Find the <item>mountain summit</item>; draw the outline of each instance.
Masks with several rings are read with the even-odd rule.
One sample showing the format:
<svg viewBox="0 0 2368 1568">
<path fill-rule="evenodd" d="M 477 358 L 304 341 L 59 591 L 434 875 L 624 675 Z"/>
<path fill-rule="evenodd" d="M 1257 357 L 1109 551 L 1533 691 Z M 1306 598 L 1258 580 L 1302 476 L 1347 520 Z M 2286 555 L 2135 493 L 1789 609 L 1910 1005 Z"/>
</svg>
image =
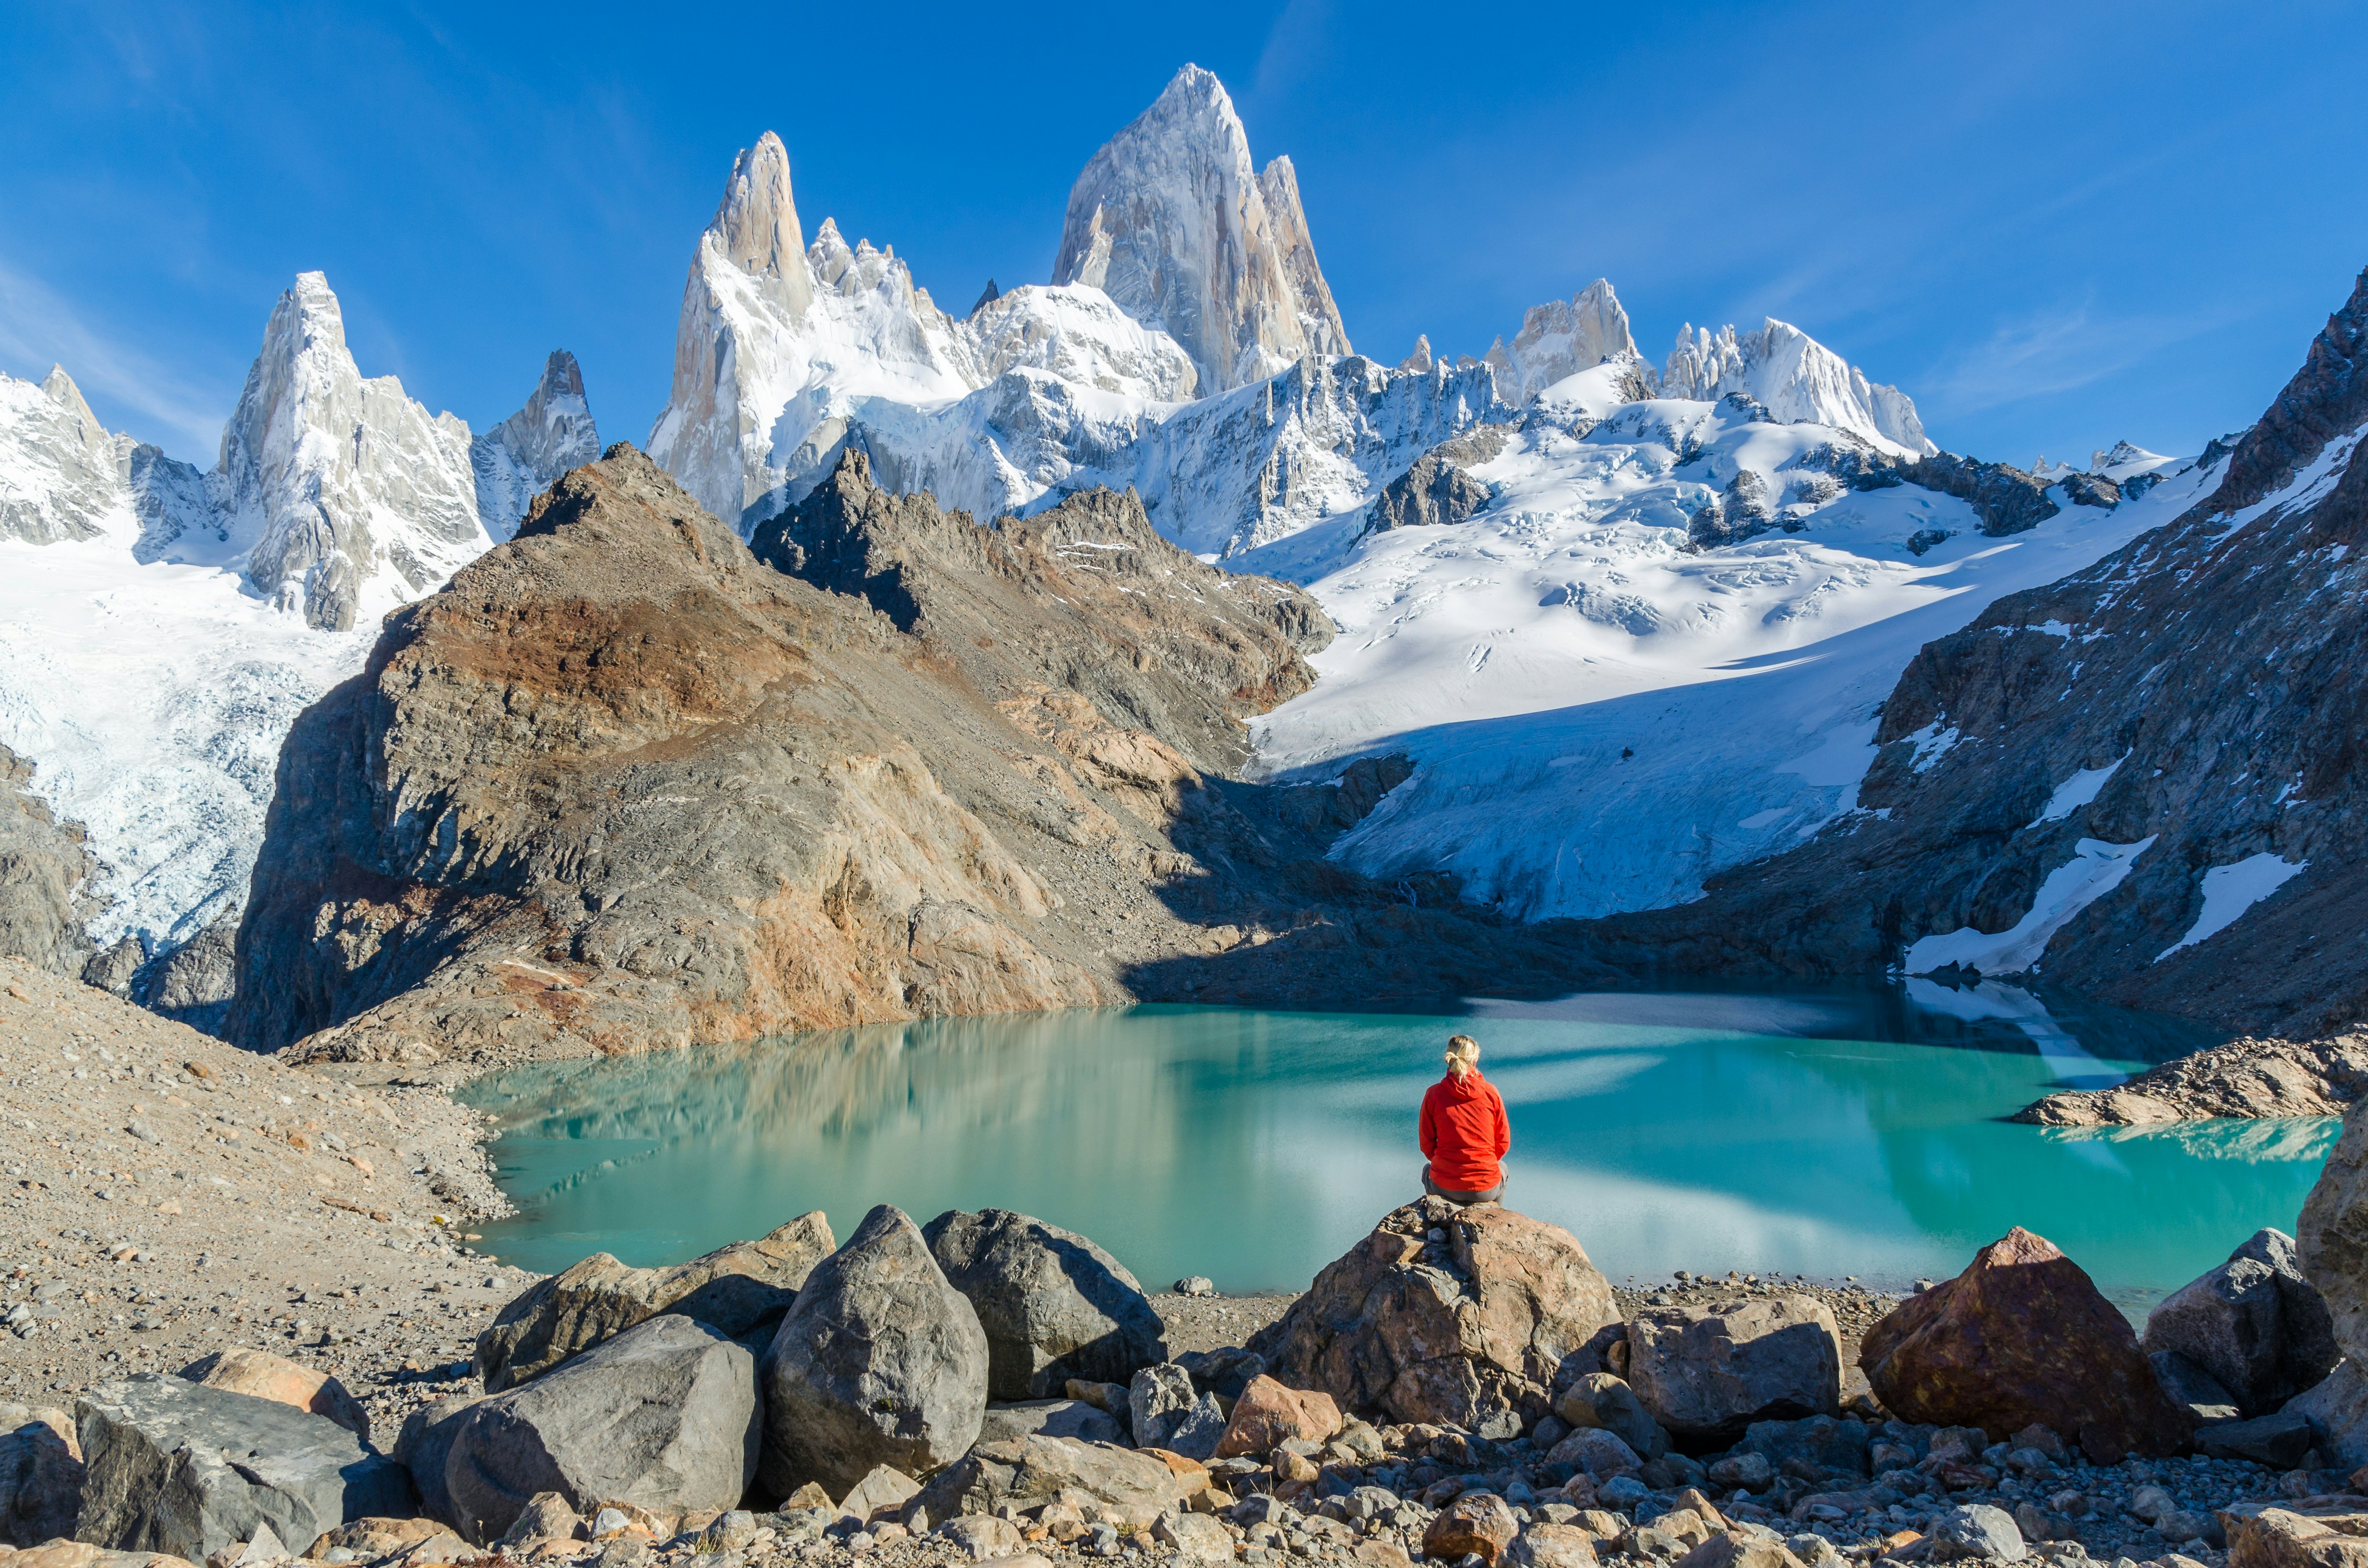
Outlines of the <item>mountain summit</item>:
<svg viewBox="0 0 2368 1568">
<path fill-rule="evenodd" d="M 1193 359 L 1204 394 L 1269 379 L 1307 354 L 1347 355 L 1350 344 L 1315 257 L 1292 164 L 1281 156 L 1255 171 L 1246 131 L 1222 83 L 1212 73 L 1188 63 L 1144 114 L 1120 131 L 1089 160 L 1072 188 L 1053 282 L 1101 288 L 1130 316 L 1167 332 Z"/>
</svg>

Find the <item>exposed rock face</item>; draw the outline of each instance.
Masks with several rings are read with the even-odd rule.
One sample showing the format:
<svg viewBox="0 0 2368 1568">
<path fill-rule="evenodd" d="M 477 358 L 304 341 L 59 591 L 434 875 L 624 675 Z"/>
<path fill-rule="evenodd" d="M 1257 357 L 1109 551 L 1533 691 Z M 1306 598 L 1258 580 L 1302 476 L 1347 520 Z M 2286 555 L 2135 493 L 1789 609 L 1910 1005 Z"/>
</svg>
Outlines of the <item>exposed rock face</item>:
<svg viewBox="0 0 2368 1568">
<path fill-rule="evenodd" d="M 2303 1272 L 2294 1240 L 2273 1229 L 2263 1229 L 2232 1253 L 2226 1262 L 2173 1293 L 2150 1312 L 2141 1344 L 2149 1357 L 2176 1354 L 2202 1369 L 2236 1397 L 2244 1416 L 2266 1415 L 2324 1378 L 2342 1357 L 2327 1304 Z"/>
<path fill-rule="evenodd" d="M 1704 1446 L 1730 1442 L 1756 1422 L 1838 1415 L 1840 1391 L 1840 1342 L 1832 1312 L 1820 1301 L 1803 1295 L 1739 1301 L 1713 1308 L 1671 1308 L 1642 1312 L 1628 1324 L 1628 1383 L 1656 1423 L 1684 1443 Z"/>
<path fill-rule="evenodd" d="M 600 450 L 597 429 L 586 401 L 580 368 L 571 353 L 557 349 L 551 354 L 534 392 L 520 411 L 472 440 L 471 449 L 478 516 L 494 540 L 508 539 L 525 516 L 533 499 L 566 471 L 598 460 Z"/>
<path fill-rule="evenodd" d="M 1086 1237 L 1012 1211 L 991 1209 L 976 1214 L 950 1210 L 925 1226 L 923 1234 L 949 1282 L 972 1303 L 988 1342 L 987 1397 L 992 1400 L 1047 1399 L 1061 1392 L 1072 1378 L 1108 1382 L 1129 1381 L 1138 1369 L 1167 1360 L 1164 1324 L 1133 1277 L 1118 1261 Z"/>
<path fill-rule="evenodd" d="M 2188 1440 L 2187 1423 L 2161 1392 L 2127 1322 L 2075 1263 L 2046 1241 L 2019 1227 L 1977 1254 L 1964 1274 L 1909 1300 L 1877 1323 L 1862 1338 L 1860 1360 L 1879 1400 L 1906 1421 L 1980 1427 L 1998 1440 L 2033 1423 L 2076 1438 L 2094 1463 L 2118 1463 L 2127 1453 L 2163 1454 L 2179 1451 Z"/>
<path fill-rule="evenodd" d="M 1191 356 L 1205 392 L 1264 380 L 1308 354 L 1349 354 L 1349 343 L 1316 261 L 1292 169 L 1286 158 L 1255 172 L 1245 131 L 1221 82 L 1191 64 L 1178 73 L 1154 105 L 1095 153 L 1073 186 L 1053 274 L 1055 285 L 1082 282 L 1100 289 L 1135 319 L 1164 328 Z"/>
<path fill-rule="evenodd" d="M 28 1548 L 72 1534 L 75 1528 L 85 1475 L 72 1418 L 55 1408 L 0 1403 L 0 1543 Z"/>
<path fill-rule="evenodd" d="M 643 1323 L 533 1382 L 477 1403 L 453 1434 L 444 1471 L 451 1523 L 479 1544 L 500 1539 L 539 1493 L 556 1493 L 581 1515 L 615 1502 L 668 1513 L 734 1507 L 756 1473 L 761 1428 L 755 1358 L 715 1328 L 680 1315 L 666 1314 Z"/>
<path fill-rule="evenodd" d="M 2352 1383 L 2360 1384 L 2359 1368 L 2368 1364 L 2368 1099 L 2355 1101 L 2344 1115 L 2343 1131 L 2305 1203 L 2296 1226 L 2300 1269 L 2317 1290 L 2330 1316 L 2335 1342 L 2349 1361 Z"/>
<path fill-rule="evenodd" d="M 1491 460 L 1502 452 L 1509 435 L 1507 426 L 1482 425 L 1430 449 L 1387 486 L 1368 510 L 1365 532 L 1378 532 L 1412 526 L 1444 526 L 1463 522 L 1486 506 L 1491 494 L 1487 484 L 1464 471 Z"/>
<path fill-rule="evenodd" d="M 35 767 L 6 747 L 0 745 L 0 952 L 19 956 L 59 973 L 80 976 L 94 952 L 84 925 L 95 911 L 86 884 L 97 869 L 78 824 L 59 821 L 32 789 Z"/>
<path fill-rule="evenodd" d="M 597 1253 L 557 1275 L 544 1278 L 503 1308 L 494 1324 L 479 1335 L 473 1368 L 488 1393 L 521 1383 L 659 1313 L 677 1313 L 714 1327 L 726 1337 L 740 1338 L 783 1317 L 813 1267 L 837 1247 L 824 1214 L 816 1210 L 756 1240 L 734 1243 L 679 1266 L 631 1269 L 608 1253 Z"/>
<path fill-rule="evenodd" d="M 1116 872 L 1133 887 L 1188 869 L 1164 832 L 1177 793 L 1244 754 L 1238 722 L 1309 682 L 1292 639 L 1321 636 L 1323 623 L 1300 591 L 1258 578 L 1223 578 L 1157 539 L 1119 497 L 1086 497 L 1041 518 L 991 531 L 870 491 L 856 456 L 828 496 L 802 510 L 816 577 L 863 587 L 914 628 L 765 566 L 640 454 L 624 449 L 554 486 L 514 540 L 467 569 L 449 591 L 392 623 L 368 673 L 312 710 L 290 744 L 241 952 L 242 996 L 225 1026 L 236 1040 L 275 1046 L 363 1014 L 322 1051 L 387 1058 L 573 1041 L 609 1050 L 937 1013 L 1101 1004 L 1122 999 L 1100 930 L 1073 931 L 1060 911 Z M 942 557 L 966 553 L 976 579 L 935 578 Z"/>
<path fill-rule="evenodd" d="M 1323 1390 L 1350 1411 L 1383 1411 L 1395 1422 L 1451 1424 L 1482 1435 L 1507 1435 L 1546 1413 L 1551 1387 L 1566 1357 L 1584 1348 L 1600 1328 L 1620 1319 L 1607 1282 L 1569 1233 L 1497 1205 L 1460 1209 L 1434 1197 L 1392 1211 L 1361 1244 L 1324 1269 L 1287 1315 L 1249 1342 L 1285 1385 Z"/>
<path fill-rule="evenodd" d="M 2172 523 L 2056 585 L 2001 598 L 1964 631 L 1925 646 L 1884 703 L 1856 813 L 1801 849 L 1713 877 L 1697 903 L 1608 921 L 1593 928 L 1600 955 L 1664 971 L 1865 976 L 1903 960 L 1908 971 L 2042 970 L 2049 981 L 2124 1005 L 2180 1012 L 2296 1039 L 2337 1032 L 2368 1013 L 2368 881 L 2356 875 L 2368 827 L 2352 741 L 2368 724 L 2362 711 L 2362 548 L 2368 546 L 2368 465 L 2358 459 L 2355 369 L 2368 298 L 2367 276 L 2276 405 L 2282 415 L 2242 437 L 2215 492 Z M 2263 494 L 2247 475 L 2291 473 L 2287 488 Z"/>
<path fill-rule="evenodd" d="M 2112 1089 L 2057 1091 L 2018 1111 L 2010 1120 L 2051 1126 L 2139 1125 L 2223 1117 L 2255 1118 L 2338 1116 L 2368 1087 L 2368 1036 L 2354 1034 L 2308 1041 L 2243 1038 L 2162 1063 Z"/>
<path fill-rule="evenodd" d="M 927 1474 L 962 1456 L 976 1441 L 987 1396 L 988 1346 L 973 1308 L 946 1280 L 917 1228 L 902 1212 L 884 1205 L 872 1210 L 844 1247 L 815 1267 L 772 1342 L 762 1367 L 765 1399 L 764 1480 L 768 1489 L 781 1494 L 810 1480 L 840 1496 L 877 1465 L 889 1464 L 909 1474 Z"/>
<path fill-rule="evenodd" d="M 2022 531 L 2057 514 L 2060 509 L 2045 494 L 2046 486 L 2039 478 L 2009 466 L 1938 452 L 1897 472 L 1907 482 L 1965 500 L 1981 518 L 1984 534 L 2002 536 Z"/>
<path fill-rule="evenodd" d="M 310 1542 L 341 1523 L 369 1516 L 408 1517 L 414 1502 L 410 1478 L 397 1462 L 371 1452 L 357 1435 L 329 1420 L 279 1403 L 156 1374 L 140 1374 L 93 1387 L 77 1402 L 76 1421 L 87 1478 L 77 1534 L 82 1539 L 117 1551 L 158 1551 L 198 1562 L 230 1542 L 252 1540 L 260 1528 L 282 1540 Z"/>
</svg>

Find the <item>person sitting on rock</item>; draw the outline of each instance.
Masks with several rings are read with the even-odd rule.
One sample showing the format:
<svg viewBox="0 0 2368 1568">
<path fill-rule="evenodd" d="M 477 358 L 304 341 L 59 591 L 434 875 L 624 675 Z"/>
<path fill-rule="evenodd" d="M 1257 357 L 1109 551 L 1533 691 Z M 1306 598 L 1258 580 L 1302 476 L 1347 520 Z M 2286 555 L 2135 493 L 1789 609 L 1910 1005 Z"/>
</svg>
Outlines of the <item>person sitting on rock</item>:
<svg viewBox="0 0 2368 1568">
<path fill-rule="evenodd" d="M 1479 1044 L 1470 1036 L 1455 1035 L 1448 1044 L 1446 1075 L 1426 1092 L 1419 1115 L 1419 1146 L 1427 1161 L 1423 1173 L 1423 1190 L 1460 1206 L 1499 1201 L 1505 1181 L 1500 1161 L 1510 1146 L 1509 1126 L 1501 1095 L 1478 1072 Z"/>
</svg>

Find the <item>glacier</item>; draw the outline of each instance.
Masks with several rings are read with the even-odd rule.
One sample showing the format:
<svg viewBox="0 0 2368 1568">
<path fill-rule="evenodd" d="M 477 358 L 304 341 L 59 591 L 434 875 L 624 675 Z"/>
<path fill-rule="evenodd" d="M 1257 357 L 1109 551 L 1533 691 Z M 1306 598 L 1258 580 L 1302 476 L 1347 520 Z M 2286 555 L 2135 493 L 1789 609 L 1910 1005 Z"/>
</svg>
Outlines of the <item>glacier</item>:
<svg viewBox="0 0 2368 1568">
<path fill-rule="evenodd" d="M 211 474 L 101 426 L 62 367 L 37 385 L 0 374 L 0 742 L 38 765 L 34 787 L 59 816 L 82 823 L 99 868 L 91 937 L 102 950 L 129 938 L 153 959 L 236 916 L 244 902 L 285 734 L 303 708 L 362 667 L 383 611 L 438 588 L 451 571 L 515 530 L 533 495 L 566 469 L 598 457 L 598 442 L 575 359 L 553 353 L 525 408 L 482 437 L 451 414 L 431 415 L 390 377 L 364 380 L 346 347 L 340 306 L 321 273 L 304 273 L 276 304 Z"/>
</svg>

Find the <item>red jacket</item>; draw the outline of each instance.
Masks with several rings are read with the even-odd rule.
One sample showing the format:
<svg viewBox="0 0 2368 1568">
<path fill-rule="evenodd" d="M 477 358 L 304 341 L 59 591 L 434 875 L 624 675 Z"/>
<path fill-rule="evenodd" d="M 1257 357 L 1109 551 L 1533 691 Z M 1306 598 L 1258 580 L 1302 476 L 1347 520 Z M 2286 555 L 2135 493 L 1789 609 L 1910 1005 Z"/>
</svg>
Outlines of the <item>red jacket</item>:
<svg viewBox="0 0 2368 1568">
<path fill-rule="evenodd" d="M 1509 1127 L 1501 1096 L 1474 1067 L 1460 1080 L 1451 1072 L 1425 1093 L 1420 1114 L 1419 1137 L 1420 1150 L 1431 1165 L 1431 1179 L 1439 1187 L 1456 1192 L 1484 1191 L 1499 1186 L 1503 1178 L 1499 1161 L 1510 1147 Z"/>
</svg>

